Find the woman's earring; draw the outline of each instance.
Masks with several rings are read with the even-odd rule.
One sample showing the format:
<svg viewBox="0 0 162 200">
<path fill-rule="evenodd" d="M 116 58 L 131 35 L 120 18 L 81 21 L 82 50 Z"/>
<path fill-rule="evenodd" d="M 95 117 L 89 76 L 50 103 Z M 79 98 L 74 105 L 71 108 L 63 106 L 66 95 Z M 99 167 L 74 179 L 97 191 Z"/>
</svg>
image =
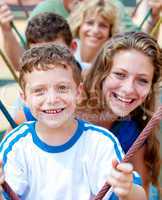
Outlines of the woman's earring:
<svg viewBox="0 0 162 200">
<path fill-rule="evenodd" d="M 144 122 L 147 118 L 147 116 L 144 111 L 142 118 L 143 121 L 144 119 Z"/>
<path fill-rule="evenodd" d="M 147 118 L 146 112 L 145 109 L 146 109 L 144 104 L 143 111 L 142 119 L 144 122 Z"/>
</svg>

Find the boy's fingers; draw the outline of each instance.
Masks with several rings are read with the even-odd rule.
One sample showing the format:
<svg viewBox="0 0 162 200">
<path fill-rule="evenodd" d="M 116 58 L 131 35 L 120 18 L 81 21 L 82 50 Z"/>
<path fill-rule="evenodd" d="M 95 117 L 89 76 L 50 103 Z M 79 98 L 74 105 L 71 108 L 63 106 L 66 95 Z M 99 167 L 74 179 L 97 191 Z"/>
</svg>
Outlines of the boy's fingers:
<svg viewBox="0 0 162 200">
<path fill-rule="evenodd" d="M 116 168 L 120 171 L 124 172 L 125 173 L 131 173 L 133 170 L 133 165 L 129 163 L 119 163 Z"/>
<path fill-rule="evenodd" d="M 113 168 L 116 168 L 118 164 L 118 162 L 115 158 L 114 160 L 113 158 L 112 163 Z"/>
<path fill-rule="evenodd" d="M 123 197 L 127 196 L 128 194 L 128 189 L 123 188 L 119 187 L 115 187 L 114 189 L 113 187 L 113 190 L 118 196 Z"/>
<path fill-rule="evenodd" d="M 0 154 L 0 169 L 2 166 L 2 158 Z"/>
<path fill-rule="evenodd" d="M 0 178 L 0 185 L 3 184 L 5 180 L 5 179 L 4 175 L 1 175 Z M 0 192 L 2 189 L 3 188 L 0 188 Z M 1 187 L 2 186 L 0 186 L 0 187 Z"/>
<path fill-rule="evenodd" d="M 116 170 L 122 171 L 126 173 L 131 173 L 133 170 L 133 165 L 129 163 L 121 163 L 123 162 L 119 163 L 115 158 L 114 160 L 113 158 L 112 163 L 113 168 L 118 169 Z"/>
</svg>

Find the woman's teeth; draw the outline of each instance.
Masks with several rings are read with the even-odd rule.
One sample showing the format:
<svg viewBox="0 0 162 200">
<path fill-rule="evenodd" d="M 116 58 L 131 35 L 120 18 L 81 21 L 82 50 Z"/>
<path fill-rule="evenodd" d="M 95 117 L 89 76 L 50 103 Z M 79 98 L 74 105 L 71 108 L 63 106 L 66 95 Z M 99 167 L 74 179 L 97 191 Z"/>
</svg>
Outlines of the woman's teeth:
<svg viewBox="0 0 162 200">
<path fill-rule="evenodd" d="M 119 100 L 125 103 L 130 103 L 134 100 L 132 99 L 124 98 L 116 94 L 113 95 Z"/>
</svg>

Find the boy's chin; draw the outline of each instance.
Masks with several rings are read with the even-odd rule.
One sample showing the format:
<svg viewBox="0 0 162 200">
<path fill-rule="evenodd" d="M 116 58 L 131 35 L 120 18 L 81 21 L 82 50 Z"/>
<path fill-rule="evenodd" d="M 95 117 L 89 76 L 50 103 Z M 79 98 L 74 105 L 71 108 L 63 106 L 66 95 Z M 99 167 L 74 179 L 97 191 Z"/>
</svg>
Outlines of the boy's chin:
<svg viewBox="0 0 162 200">
<path fill-rule="evenodd" d="M 50 120 L 44 121 L 44 125 L 49 128 L 54 129 L 56 129 L 61 128 L 65 126 L 70 122 L 71 122 L 70 117 L 69 118 L 61 119 Z"/>
<path fill-rule="evenodd" d="M 56 129 L 60 128 L 65 125 L 66 122 L 64 121 L 59 122 L 61 121 L 57 122 L 55 119 L 55 121 L 50 121 L 52 122 L 48 121 L 49 122 L 44 123 L 47 127 L 52 129 Z"/>
</svg>

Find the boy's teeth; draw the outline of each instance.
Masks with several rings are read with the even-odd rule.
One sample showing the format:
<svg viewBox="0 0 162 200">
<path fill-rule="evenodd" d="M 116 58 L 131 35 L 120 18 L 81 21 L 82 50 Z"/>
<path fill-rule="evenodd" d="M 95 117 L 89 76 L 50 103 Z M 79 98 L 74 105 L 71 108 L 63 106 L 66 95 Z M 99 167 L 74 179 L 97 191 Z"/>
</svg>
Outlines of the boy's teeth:
<svg viewBox="0 0 162 200">
<path fill-rule="evenodd" d="M 62 109 L 59 109 L 55 110 L 46 110 L 45 112 L 49 114 L 54 114 L 58 113 L 62 111 Z"/>
</svg>

